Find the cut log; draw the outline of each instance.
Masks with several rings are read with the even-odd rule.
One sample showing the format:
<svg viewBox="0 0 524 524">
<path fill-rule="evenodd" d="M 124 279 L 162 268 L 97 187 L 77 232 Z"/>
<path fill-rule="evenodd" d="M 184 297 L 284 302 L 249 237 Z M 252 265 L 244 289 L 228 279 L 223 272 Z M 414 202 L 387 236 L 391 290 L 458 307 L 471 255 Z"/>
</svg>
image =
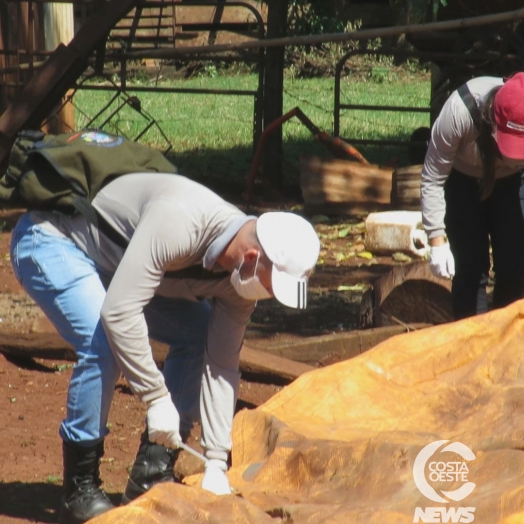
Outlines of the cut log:
<svg viewBox="0 0 524 524">
<path fill-rule="evenodd" d="M 396 210 L 420 211 L 421 207 L 420 191 L 422 164 L 394 169 L 392 176 L 391 203 L 391 207 Z"/>
<path fill-rule="evenodd" d="M 424 261 L 396 267 L 375 282 L 372 289 L 363 298 L 361 303 L 360 320 L 362 329 L 373 327 L 419 323 L 442 324 L 453 320 L 451 309 L 451 281 L 435 277 L 431 272 L 428 262 Z"/>
<path fill-rule="evenodd" d="M 293 380 L 299 376 L 307 372 L 315 369 L 315 367 L 299 362 L 253 349 L 243 344 L 240 355 L 240 371 L 261 374 L 275 375 L 284 379 Z"/>
<path fill-rule="evenodd" d="M 352 214 L 389 209 L 390 204 L 391 190 L 393 168 L 376 165 L 365 165 L 358 162 L 334 159 L 327 160 L 316 157 L 303 157 L 300 163 L 300 183 L 307 213 Z"/>
</svg>

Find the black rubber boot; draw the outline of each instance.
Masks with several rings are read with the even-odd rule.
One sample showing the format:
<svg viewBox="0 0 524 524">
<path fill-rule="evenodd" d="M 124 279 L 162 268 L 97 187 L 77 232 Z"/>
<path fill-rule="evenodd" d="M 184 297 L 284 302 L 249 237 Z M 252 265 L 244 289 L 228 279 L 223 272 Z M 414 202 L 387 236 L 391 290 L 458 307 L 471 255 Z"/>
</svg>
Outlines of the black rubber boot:
<svg viewBox="0 0 524 524">
<path fill-rule="evenodd" d="M 127 485 L 121 500 L 122 506 L 146 492 L 154 485 L 161 482 L 177 482 L 173 472 L 174 465 L 180 453 L 180 449 L 174 450 L 161 445 L 155 444 L 149 441 L 147 429 L 142 434 L 138 451 L 128 479 Z"/>
<path fill-rule="evenodd" d="M 81 524 L 115 507 L 109 500 L 103 490 L 100 489 L 101 482 L 99 474 L 100 460 L 104 453 L 103 441 L 95 446 L 83 447 L 73 443 L 63 441 L 64 478 L 63 485 L 64 489 L 58 522 L 60 524 Z"/>
</svg>

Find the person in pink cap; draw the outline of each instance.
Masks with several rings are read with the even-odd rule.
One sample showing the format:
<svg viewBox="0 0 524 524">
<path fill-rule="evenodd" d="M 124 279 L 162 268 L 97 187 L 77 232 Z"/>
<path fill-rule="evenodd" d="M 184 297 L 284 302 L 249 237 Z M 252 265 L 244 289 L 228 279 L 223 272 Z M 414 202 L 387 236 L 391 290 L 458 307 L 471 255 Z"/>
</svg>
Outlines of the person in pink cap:
<svg viewBox="0 0 524 524">
<path fill-rule="evenodd" d="M 519 72 L 508 78 L 480 77 L 472 79 L 451 94 L 434 123 L 422 171 L 421 198 L 423 222 L 430 244 L 429 265 L 435 276 L 452 279 L 452 307 L 454 318 L 459 319 L 488 311 L 487 286 L 492 261 L 495 278 L 492 307 L 503 307 L 524 296 L 524 221 L 522 207 L 521 177 L 524 170 L 524 72 Z"/>
</svg>

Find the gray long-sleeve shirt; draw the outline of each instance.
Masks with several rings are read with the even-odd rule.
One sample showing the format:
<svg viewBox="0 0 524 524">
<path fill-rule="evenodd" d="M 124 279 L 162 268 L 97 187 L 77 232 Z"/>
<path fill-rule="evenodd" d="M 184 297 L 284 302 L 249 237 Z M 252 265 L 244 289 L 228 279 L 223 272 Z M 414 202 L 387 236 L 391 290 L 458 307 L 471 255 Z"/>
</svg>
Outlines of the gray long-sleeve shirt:
<svg viewBox="0 0 524 524">
<path fill-rule="evenodd" d="M 109 282 L 101 316 L 111 348 L 133 392 L 146 402 L 167 394 L 164 379 L 153 360 L 143 309 L 155 294 L 192 300 L 209 298 L 212 308 L 208 332 L 204 374 L 202 385 L 202 404 L 203 444 L 210 458 L 226 459 L 230 444 L 230 432 L 239 380 L 239 355 L 246 324 L 256 304 L 241 298 L 232 287 L 228 275 L 221 279 L 174 279 L 165 277 L 165 273 L 200 264 L 209 270 L 218 269 L 215 261 L 243 224 L 252 219 L 205 187 L 179 175 L 146 173 L 125 175 L 108 184 L 94 199 L 93 204 L 110 225 L 130 241 L 125 251 L 103 235 L 82 216 L 68 217 L 53 213 L 37 213 L 39 221 L 69 237 L 92 259 L 108 278 Z"/>
<path fill-rule="evenodd" d="M 481 159 L 476 141 L 479 133 L 474 124 L 469 112 L 457 91 L 454 91 L 444 105 L 432 128 L 431 137 L 422 172 L 421 191 L 421 202 L 423 223 L 429 239 L 445 235 L 445 227 L 444 220 L 446 207 L 444 196 L 444 185 L 450 173 L 453 168 L 466 175 L 481 178 L 483 170 Z M 503 79 L 495 77 L 479 77 L 468 81 L 467 85 L 480 108 L 486 96 L 494 87 L 502 85 Z M 524 170 L 524 160 L 514 160 L 506 158 L 498 158 L 495 163 L 495 178 L 501 178 L 520 171 Z"/>
</svg>

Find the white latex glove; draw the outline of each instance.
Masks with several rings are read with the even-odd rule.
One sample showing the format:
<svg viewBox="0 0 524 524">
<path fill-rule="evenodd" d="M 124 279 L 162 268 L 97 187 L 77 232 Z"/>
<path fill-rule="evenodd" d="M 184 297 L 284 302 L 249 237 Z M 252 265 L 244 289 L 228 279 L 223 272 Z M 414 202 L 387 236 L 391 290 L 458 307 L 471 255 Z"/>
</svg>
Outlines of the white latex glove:
<svg viewBox="0 0 524 524">
<path fill-rule="evenodd" d="M 217 495 L 224 495 L 231 494 L 231 490 L 228 479 L 226 475 L 227 465 L 225 461 L 216 459 L 211 459 L 206 462 L 204 474 L 201 487 L 205 490 L 209 491 Z"/>
<path fill-rule="evenodd" d="M 179 431 L 180 419 L 178 412 L 173 403 L 169 394 L 156 399 L 148 403 L 147 414 L 147 421 L 149 441 L 172 448 L 177 448 L 181 440 Z"/>
<path fill-rule="evenodd" d="M 455 275 L 455 264 L 453 255 L 450 249 L 449 243 L 445 243 L 438 246 L 433 246 L 430 248 L 429 263 L 431 271 L 435 276 L 450 279 Z"/>
</svg>

